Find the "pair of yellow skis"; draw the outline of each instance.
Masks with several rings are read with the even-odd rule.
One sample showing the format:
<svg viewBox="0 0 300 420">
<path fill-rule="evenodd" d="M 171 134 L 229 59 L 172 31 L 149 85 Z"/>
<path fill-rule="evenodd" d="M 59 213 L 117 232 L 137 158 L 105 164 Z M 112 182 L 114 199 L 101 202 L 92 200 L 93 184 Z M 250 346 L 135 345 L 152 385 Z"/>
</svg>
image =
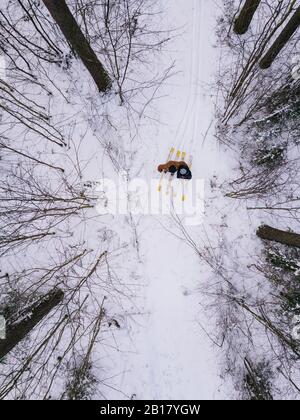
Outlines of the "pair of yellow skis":
<svg viewBox="0 0 300 420">
<path fill-rule="evenodd" d="M 175 154 L 175 160 L 178 161 L 185 161 L 187 155 L 185 151 L 176 150 L 176 148 L 171 146 L 167 160 L 167 162 L 171 160 Z M 168 179 L 166 192 L 167 196 L 169 194 L 172 187 L 172 182 L 174 178 L 175 174 L 168 173 Z M 158 192 L 162 192 L 164 173 L 162 173 L 159 181 L 158 188 Z M 182 198 L 181 196 L 182 201 L 185 201 L 187 197 L 186 196 L 184 190 L 184 186 L 185 180 L 182 180 Z M 191 170 L 192 162 L 192 157 L 191 155 L 189 161 L 188 165 Z"/>
</svg>

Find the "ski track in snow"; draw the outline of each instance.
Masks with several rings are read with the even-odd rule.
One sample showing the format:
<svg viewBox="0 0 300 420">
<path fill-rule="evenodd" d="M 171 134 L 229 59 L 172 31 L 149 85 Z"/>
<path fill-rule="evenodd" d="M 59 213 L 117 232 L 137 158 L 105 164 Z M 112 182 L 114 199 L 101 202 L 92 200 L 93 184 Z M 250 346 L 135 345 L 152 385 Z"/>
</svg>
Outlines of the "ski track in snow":
<svg viewBox="0 0 300 420">
<path fill-rule="evenodd" d="M 119 382 L 114 386 L 127 395 L 139 399 L 217 399 L 221 395 L 219 390 L 221 383 L 218 373 L 217 359 L 211 343 L 197 322 L 206 322 L 200 306 L 201 296 L 196 290 L 202 279 L 200 260 L 184 242 L 179 240 L 165 230 L 164 223 L 171 232 L 174 228 L 171 220 L 160 220 L 154 216 L 145 216 L 139 226 L 139 236 L 142 258 L 139 275 L 145 279 L 143 316 L 139 318 L 140 325 L 133 323 L 128 329 L 133 347 L 121 353 Z M 175 146 L 194 155 L 193 171 L 195 177 L 209 180 L 217 166 L 221 166 L 214 137 L 210 135 L 204 143 L 203 139 L 211 124 L 214 113 L 214 106 L 205 84 L 214 77 L 214 49 L 212 45 L 215 31 L 215 4 L 206 0 L 195 0 L 187 2 L 180 0 L 173 0 L 169 3 L 169 13 L 173 13 L 179 26 L 188 25 L 177 59 L 179 64 L 183 65 L 183 77 L 178 78 L 172 97 L 161 108 L 161 113 L 167 115 L 169 126 L 160 132 L 153 147 L 153 160 L 148 160 L 147 176 L 152 175 L 158 159 L 164 160 L 170 147 Z M 162 151 L 158 157 L 156 150 Z M 121 396 L 112 394 L 111 398 Z"/>
</svg>

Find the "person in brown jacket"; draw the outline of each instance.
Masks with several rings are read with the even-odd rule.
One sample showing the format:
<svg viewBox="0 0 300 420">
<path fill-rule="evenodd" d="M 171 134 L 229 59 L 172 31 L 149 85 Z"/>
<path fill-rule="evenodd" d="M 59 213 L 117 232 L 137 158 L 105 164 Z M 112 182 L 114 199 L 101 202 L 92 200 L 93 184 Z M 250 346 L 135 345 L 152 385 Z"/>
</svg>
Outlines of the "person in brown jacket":
<svg viewBox="0 0 300 420">
<path fill-rule="evenodd" d="M 192 174 L 190 169 L 188 165 L 183 161 L 170 161 L 165 164 L 162 164 L 158 166 L 158 170 L 161 174 L 162 172 L 166 173 L 170 173 L 173 177 L 177 171 L 177 178 L 180 179 L 184 179 L 188 180 L 192 179 Z"/>
</svg>

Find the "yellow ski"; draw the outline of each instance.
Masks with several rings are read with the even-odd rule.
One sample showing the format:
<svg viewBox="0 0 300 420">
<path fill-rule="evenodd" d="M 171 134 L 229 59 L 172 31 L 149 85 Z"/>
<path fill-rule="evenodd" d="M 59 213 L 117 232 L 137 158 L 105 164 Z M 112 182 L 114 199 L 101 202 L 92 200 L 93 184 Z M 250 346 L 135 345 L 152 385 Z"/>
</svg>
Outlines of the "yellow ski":
<svg viewBox="0 0 300 420">
<path fill-rule="evenodd" d="M 185 186 L 186 180 L 182 179 L 182 199 L 183 203 L 185 200 L 186 202 L 187 196 L 185 193 Z M 191 170 L 192 168 L 193 157 L 191 156 L 190 156 L 188 164 L 189 169 Z"/>
<path fill-rule="evenodd" d="M 164 173 L 162 173 L 159 181 L 158 188 L 158 192 L 161 192 L 162 190 L 162 182 L 164 177 Z M 173 147 L 171 147 L 169 153 L 167 160 L 168 161 L 170 161 L 172 158 L 175 151 L 175 148 Z"/>
<path fill-rule="evenodd" d="M 172 182 L 174 179 L 175 174 L 169 174 L 169 178 L 167 188 L 166 194 L 168 195 L 170 193 L 171 185 L 172 187 Z M 181 152 L 179 149 L 176 154 L 176 159 L 174 160 L 179 161 L 184 160 L 186 156 L 186 152 Z"/>
</svg>

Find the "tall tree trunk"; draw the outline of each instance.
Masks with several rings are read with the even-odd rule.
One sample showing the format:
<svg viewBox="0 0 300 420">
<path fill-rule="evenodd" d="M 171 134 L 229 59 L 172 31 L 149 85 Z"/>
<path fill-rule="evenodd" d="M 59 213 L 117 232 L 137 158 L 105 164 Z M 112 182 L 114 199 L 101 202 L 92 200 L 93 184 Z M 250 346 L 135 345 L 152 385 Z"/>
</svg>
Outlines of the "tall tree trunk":
<svg viewBox="0 0 300 420">
<path fill-rule="evenodd" d="M 107 92 L 111 87 L 111 81 L 106 71 L 88 42 L 64 0 L 42 0 L 53 18 L 58 25 L 67 40 L 74 50 L 78 55 L 93 78 L 100 92 Z"/>
<path fill-rule="evenodd" d="M 258 229 L 257 234 L 261 239 L 265 239 L 271 241 L 277 242 L 286 245 L 294 247 L 300 248 L 300 234 L 279 230 L 266 225 L 263 225 Z"/>
<path fill-rule="evenodd" d="M 291 38 L 296 31 L 300 25 L 300 5 L 296 10 L 292 17 L 278 37 L 263 58 L 261 59 L 259 64 L 261 69 L 266 69 L 270 67 L 275 59 Z"/>
<path fill-rule="evenodd" d="M 16 346 L 20 341 L 24 339 L 29 332 L 55 307 L 63 300 L 64 294 L 60 289 L 54 289 L 40 299 L 39 302 L 34 304 L 26 310 L 25 314 L 19 322 L 17 321 L 10 325 L 8 319 L 7 324 L 6 338 L 4 340 L 0 340 L 0 360 Z"/>
<path fill-rule="evenodd" d="M 234 27 L 234 32 L 237 34 L 241 35 L 246 33 L 250 25 L 254 15 L 257 9 L 261 2 L 261 0 L 246 0 L 246 1 L 238 17 L 235 22 Z"/>
</svg>

